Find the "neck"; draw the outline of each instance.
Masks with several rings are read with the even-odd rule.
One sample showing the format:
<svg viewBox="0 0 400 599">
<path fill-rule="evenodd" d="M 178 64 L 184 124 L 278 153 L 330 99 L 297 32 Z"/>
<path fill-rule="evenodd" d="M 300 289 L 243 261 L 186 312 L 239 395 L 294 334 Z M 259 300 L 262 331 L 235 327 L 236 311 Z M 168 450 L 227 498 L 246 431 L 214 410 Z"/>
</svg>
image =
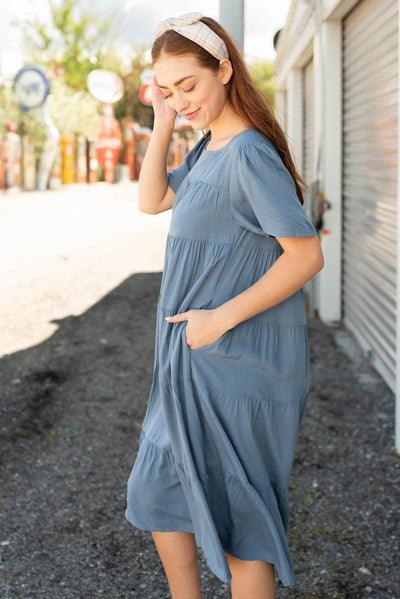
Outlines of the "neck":
<svg viewBox="0 0 400 599">
<path fill-rule="evenodd" d="M 211 136 L 211 140 L 209 145 L 209 149 L 219 149 L 225 145 L 237 134 L 250 128 L 249 123 L 245 121 L 238 115 L 234 111 L 228 102 L 221 113 L 215 121 L 210 124 Z"/>
</svg>

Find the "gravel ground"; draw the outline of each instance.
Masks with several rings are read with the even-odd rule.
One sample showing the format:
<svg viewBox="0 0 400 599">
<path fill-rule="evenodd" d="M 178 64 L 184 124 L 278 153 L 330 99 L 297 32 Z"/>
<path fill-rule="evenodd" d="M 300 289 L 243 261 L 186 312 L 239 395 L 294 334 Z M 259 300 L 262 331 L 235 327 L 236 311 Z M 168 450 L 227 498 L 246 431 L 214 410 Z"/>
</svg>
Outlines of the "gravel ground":
<svg viewBox="0 0 400 599">
<path fill-rule="evenodd" d="M 1 410 L 1 554 L 0 595 L 4 598 L 86 599 L 102 596 L 112 599 L 157 599 L 169 597 L 166 582 L 149 534 L 133 529 L 124 519 L 126 481 L 134 458 L 151 379 L 155 312 L 160 273 L 133 274 L 83 314 L 58 321 L 58 330 L 43 343 L 3 357 L 0 361 L 2 387 Z M 312 388 L 297 447 L 290 492 L 291 512 L 289 536 L 295 564 L 296 586 L 290 589 L 278 588 L 277 598 L 399 598 L 399 576 L 400 464 L 393 447 L 393 396 L 356 349 L 341 326 L 329 327 L 312 318 L 309 323 L 312 364 Z M 229 589 L 210 573 L 200 555 L 204 598 L 229 598 Z"/>
</svg>

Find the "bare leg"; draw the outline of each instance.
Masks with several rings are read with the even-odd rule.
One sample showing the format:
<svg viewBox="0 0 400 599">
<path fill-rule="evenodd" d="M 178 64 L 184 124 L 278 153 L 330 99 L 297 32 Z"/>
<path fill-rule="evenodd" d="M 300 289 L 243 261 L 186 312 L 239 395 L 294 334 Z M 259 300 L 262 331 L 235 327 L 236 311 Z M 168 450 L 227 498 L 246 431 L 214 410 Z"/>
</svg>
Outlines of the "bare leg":
<svg viewBox="0 0 400 599">
<path fill-rule="evenodd" d="M 186 532 L 151 532 L 164 568 L 170 588 L 172 599 L 201 599 L 201 594 L 196 545 L 194 535 Z"/>
<path fill-rule="evenodd" d="M 232 577 L 231 585 L 232 599 L 275 599 L 275 578 L 273 565 L 264 561 L 247 561 L 241 560 L 226 553 Z"/>
</svg>

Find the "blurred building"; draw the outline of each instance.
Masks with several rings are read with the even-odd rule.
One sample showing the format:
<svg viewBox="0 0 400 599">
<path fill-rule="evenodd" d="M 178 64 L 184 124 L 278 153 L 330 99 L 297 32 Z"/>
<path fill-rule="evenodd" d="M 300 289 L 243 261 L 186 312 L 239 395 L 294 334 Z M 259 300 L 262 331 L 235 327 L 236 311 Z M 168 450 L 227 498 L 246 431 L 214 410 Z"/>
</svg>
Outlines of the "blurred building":
<svg viewBox="0 0 400 599">
<path fill-rule="evenodd" d="M 278 116 L 290 139 L 298 167 L 311 191 L 306 201 L 309 212 L 325 206 L 321 228 L 321 237 L 326 264 L 311 291 L 312 301 L 324 321 L 342 320 L 397 397 L 396 444 L 400 451 L 400 249 L 399 150 L 398 122 L 399 102 L 399 0 L 292 0 L 286 23 L 279 35 L 276 48 L 277 98 Z"/>
</svg>

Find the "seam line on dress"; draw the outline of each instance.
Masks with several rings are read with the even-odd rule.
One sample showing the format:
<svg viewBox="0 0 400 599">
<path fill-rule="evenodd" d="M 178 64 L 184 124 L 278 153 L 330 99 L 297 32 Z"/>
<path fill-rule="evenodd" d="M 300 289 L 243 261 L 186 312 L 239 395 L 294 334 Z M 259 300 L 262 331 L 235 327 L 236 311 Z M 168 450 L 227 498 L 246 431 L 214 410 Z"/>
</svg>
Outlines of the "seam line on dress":
<svg viewBox="0 0 400 599">
<path fill-rule="evenodd" d="M 188 183 L 199 183 L 216 189 L 219 190 L 227 195 L 229 200 L 229 191 L 227 188 L 211 183 L 202 180 L 197 178 L 191 178 L 189 173 L 187 176 Z"/>
<path fill-rule="evenodd" d="M 197 384 L 197 388 L 212 393 L 212 395 L 222 399 L 232 399 L 235 401 L 242 399 L 251 400 L 256 400 L 261 402 L 265 402 L 276 405 L 283 406 L 283 405 L 299 409 L 299 405 L 291 402 L 280 399 L 278 400 L 270 397 L 266 397 L 261 395 L 255 394 L 237 394 L 227 393 L 216 391 L 210 387 L 205 386 Z"/>
<path fill-rule="evenodd" d="M 257 318 L 257 314 L 256 317 L 252 317 L 242 322 L 253 325 L 259 324 L 266 325 L 271 325 L 272 327 L 299 328 L 306 328 L 308 324 L 304 323 L 282 323 L 265 320 L 261 318 Z M 158 304 L 158 309 L 162 312 L 168 315 L 175 314 L 176 309 L 174 308 Z M 237 327 L 234 327 L 233 331 Z M 238 327 L 241 323 L 239 325 L 235 325 Z"/>
<path fill-rule="evenodd" d="M 265 253 L 270 252 L 275 252 L 281 254 L 282 252 L 278 247 L 270 248 L 266 248 L 262 247 L 250 246 L 228 242 L 217 242 L 208 240 L 193 238 L 187 238 L 179 236 L 179 237 L 169 233 L 168 238 L 172 240 L 182 241 L 193 242 L 205 245 L 214 246 L 227 246 L 233 248 L 237 248 L 254 251 L 260 251 Z M 260 237 L 269 237 L 266 235 L 260 235 Z"/>
<path fill-rule="evenodd" d="M 161 452 L 168 454 L 168 455 L 173 457 L 172 451 L 168 449 L 163 448 L 158 445 L 147 436 L 143 429 L 142 428 L 141 435 L 143 440 L 144 440 L 150 445 Z"/>
</svg>

